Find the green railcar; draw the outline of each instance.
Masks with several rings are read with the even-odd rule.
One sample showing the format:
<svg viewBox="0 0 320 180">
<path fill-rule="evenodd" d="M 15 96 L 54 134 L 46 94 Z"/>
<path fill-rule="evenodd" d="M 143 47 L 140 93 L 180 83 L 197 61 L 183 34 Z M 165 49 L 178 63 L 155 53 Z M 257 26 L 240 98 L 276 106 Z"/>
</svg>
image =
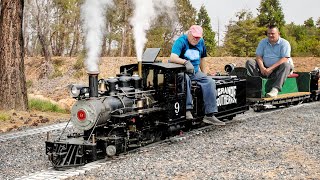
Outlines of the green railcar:
<svg viewBox="0 0 320 180">
<path fill-rule="evenodd" d="M 310 99 L 310 86 L 311 76 L 309 72 L 297 72 L 287 77 L 285 82 L 282 88 L 282 92 L 279 92 L 278 96 L 272 98 L 266 97 L 266 94 L 272 89 L 272 85 L 275 79 L 268 79 L 259 77 L 251 76 L 247 75 L 247 99 L 251 106 L 255 111 L 260 111 L 272 106 L 276 106 L 277 107 L 282 106 L 286 106 L 298 104 L 309 99 Z"/>
</svg>

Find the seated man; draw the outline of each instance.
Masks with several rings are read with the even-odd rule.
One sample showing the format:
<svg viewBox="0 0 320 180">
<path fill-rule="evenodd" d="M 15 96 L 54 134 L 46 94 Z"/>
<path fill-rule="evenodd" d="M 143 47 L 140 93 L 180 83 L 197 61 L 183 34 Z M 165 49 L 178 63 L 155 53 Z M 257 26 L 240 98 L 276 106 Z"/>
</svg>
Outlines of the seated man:
<svg viewBox="0 0 320 180">
<path fill-rule="evenodd" d="M 273 25 L 268 27 L 267 32 L 267 38 L 262 39 L 259 44 L 256 50 L 256 60 L 248 60 L 246 63 L 246 67 L 250 76 L 260 76 L 264 78 L 271 78 L 276 81 L 273 83 L 271 91 L 266 94 L 266 97 L 276 97 L 281 90 L 284 83 L 291 70 L 293 69 L 293 64 L 290 53 L 291 53 L 291 47 L 288 41 L 280 37 L 280 33 L 278 28 Z"/>
<path fill-rule="evenodd" d="M 204 42 L 202 38 L 203 31 L 202 27 L 197 25 L 192 25 L 186 35 L 181 35 L 174 43 L 172 49 L 170 58 L 170 62 L 180 64 L 184 64 L 186 67 L 186 71 L 188 75 L 186 75 L 186 110 L 186 119 L 193 119 L 191 112 L 193 108 L 191 90 L 191 80 L 196 81 L 198 85 L 200 85 L 202 90 L 205 109 L 205 116 L 203 121 L 210 124 L 219 125 L 226 125 L 223 121 L 218 120 L 213 114 L 218 111 L 216 100 L 216 86 L 214 80 L 206 76 L 207 71 L 205 61 L 205 57 L 207 56 L 206 49 Z"/>
</svg>

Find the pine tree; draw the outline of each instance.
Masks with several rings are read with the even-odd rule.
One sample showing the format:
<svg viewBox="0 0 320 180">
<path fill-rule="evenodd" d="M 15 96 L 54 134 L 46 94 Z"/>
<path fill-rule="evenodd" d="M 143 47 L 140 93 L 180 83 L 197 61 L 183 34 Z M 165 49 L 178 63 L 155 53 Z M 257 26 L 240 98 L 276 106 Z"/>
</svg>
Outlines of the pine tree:
<svg viewBox="0 0 320 180">
<path fill-rule="evenodd" d="M 312 28 L 310 27 L 315 27 L 314 21 L 312 17 L 310 17 L 310 18 L 304 21 L 304 25 L 307 27 Z"/>
<path fill-rule="evenodd" d="M 260 6 L 259 6 L 258 10 L 259 14 L 257 18 L 258 18 L 258 26 L 261 27 L 266 27 L 269 25 L 277 25 L 281 32 L 281 28 L 285 25 L 284 15 L 282 11 L 282 8 L 280 4 L 279 0 L 261 0 Z"/>
<path fill-rule="evenodd" d="M 176 0 L 175 2 L 176 4 L 177 14 L 179 21 L 180 27 L 180 31 L 183 32 L 188 30 L 191 25 L 195 24 L 196 20 L 196 10 L 192 5 L 189 0 Z"/>
<path fill-rule="evenodd" d="M 246 56 L 246 57 L 251 56 L 255 56 L 255 50 L 257 46 L 259 41 L 264 37 L 265 37 L 263 32 L 265 31 L 265 27 L 257 27 L 256 24 L 256 18 L 253 18 L 252 13 L 244 10 L 236 14 L 238 19 L 237 21 L 231 21 L 229 25 L 227 26 L 227 30 L 224 42 L 224 47 L 225 49 L 228 53 L 228 55 L 241 57 Z"/>
<path fill-rule="evenodd" d="M 215 33 L 212 29 L 211 24 L 211 20 L 204 5 L 202 5 L 199 11 L 196 23 L 196 24 L 201 25 L 204 31 L 204 38 L 208 54 L 211 56 L 212 56 L 215 54 L 216 48 Z"/>
</svg>

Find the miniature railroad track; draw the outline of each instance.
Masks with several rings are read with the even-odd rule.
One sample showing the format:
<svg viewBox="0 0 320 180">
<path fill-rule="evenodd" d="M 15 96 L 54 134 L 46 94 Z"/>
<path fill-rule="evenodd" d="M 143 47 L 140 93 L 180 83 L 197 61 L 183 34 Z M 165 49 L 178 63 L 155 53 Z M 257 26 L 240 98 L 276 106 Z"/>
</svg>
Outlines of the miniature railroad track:
<svg viewBox="0 0 320 180">
<path fill-rule="evenodd" d="M 67 124 L 67 122 L 63 123 L 61 123 L 47 126 L 36 128 L 29 129 L 22 131 L 13 132 L 9 133 L 6 133 L 2 135 L 0 135 L 0 142 L 4 142 L 10 140 L 23 137 L 25 136 L 29 136 L 46 132 L 58 130 L 63 129 Z M 69 124 L 68 123 L 68 127 L 70 127 L 73 125 Z"/>
</svg>

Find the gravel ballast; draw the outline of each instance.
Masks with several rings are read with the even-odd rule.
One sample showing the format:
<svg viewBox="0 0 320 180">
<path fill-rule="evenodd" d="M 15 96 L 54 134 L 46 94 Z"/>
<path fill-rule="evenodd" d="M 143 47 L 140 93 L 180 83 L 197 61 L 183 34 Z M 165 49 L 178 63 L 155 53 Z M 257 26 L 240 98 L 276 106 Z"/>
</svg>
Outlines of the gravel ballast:
<svg viewBox="0 0 320 180">
<path fill-rule="evenodd" d="M 108 163 L 98 168 L 88 171 L 84 174 L 68 179 L 320 179 L 320 102 L 304 104 L 295 107 L 264 113 L 249 112 L 236 117 L 235 121 L 223 127 L 216 127 L 210 131 L 181 141 L 161 145 L 139 153 L 128 154 L 125 158 Z M 2 142 L 0 148 L 0 179 L 12 179 L 49 168 L 50 164 L 45 154 L 45 133 Z"/>
</svg>

